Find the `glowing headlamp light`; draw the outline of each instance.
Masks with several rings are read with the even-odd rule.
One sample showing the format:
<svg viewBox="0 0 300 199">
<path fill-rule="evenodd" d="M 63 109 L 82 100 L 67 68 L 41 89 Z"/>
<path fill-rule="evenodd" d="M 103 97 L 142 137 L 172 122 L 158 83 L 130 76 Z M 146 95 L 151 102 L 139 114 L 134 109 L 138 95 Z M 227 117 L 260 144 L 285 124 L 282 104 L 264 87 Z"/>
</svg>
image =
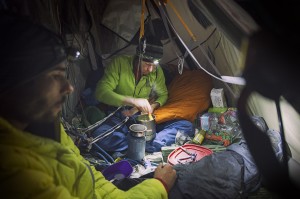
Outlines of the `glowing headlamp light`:
<svg viewBox="0 0 300 199">
<path fill-rule="evenodd" d="M 72 61 L 78 60 L 79 59 L 81 54 L 79 50 L 77 48 L 73 47 L 68 47 L 66 51 L 67 51 L 67 55 L 69 60 Z"/>
<path fill-rule="evenodd" d="M 160 60 L 157 59 L 153 60 L 153 64 L 156 65 L 160 64 L 159 63 L 159 61 Z"/>
<path fill-rule="evenodd" d="M 142 55 L 142 60 L 146 62 L 153 63 L 154 65 L 158 65 L 160 60 L 158 59 L 153 58 L 153 57 Z"/>
</svg>

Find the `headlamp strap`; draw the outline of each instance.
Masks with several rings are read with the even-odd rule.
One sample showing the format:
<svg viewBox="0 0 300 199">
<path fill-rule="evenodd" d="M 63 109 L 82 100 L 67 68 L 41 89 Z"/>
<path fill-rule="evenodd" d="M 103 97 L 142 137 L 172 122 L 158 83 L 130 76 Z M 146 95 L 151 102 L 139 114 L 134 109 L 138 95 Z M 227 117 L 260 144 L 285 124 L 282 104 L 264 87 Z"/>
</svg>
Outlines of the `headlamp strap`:
<svg viewBox="0 0 300 199">
<path fill-rule="evenodd" d="M 142 0 L 141 11 L 140 27 L 140 39 L 139 37 L 140 41 L 143 37 L 144 35 L 144 20 L 145 8 L 146 0 Z"/>
<path fill-rule="evenodd" d="M 146 54 L 145 53 L 146 47 L 146 39 L 143 40 L 143 44 L 142 55 Z"/>
</svg>

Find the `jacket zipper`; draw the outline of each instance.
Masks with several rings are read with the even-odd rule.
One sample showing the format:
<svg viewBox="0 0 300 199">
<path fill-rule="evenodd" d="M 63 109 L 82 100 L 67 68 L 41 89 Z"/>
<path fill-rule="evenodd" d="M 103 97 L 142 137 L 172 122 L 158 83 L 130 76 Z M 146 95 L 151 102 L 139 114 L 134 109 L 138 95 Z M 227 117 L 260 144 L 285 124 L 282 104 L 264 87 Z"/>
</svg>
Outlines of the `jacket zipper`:
<svg viewBox="0 0 300 199">
<path fill-rule="evenodd" d="M 93 184 L 93 193 L 92 191 L 93 195 L 93 198 L 96 199 L 95 188 L 95 180 L 94 175 L 91 168 L 90 167 L 87 163 L 83 162 L 85 164 L 89 171 L 91 175 Z"/>
<path fill-rule="evenodd" d="M 138 94 L 139 96 L 142 89 L 147 83 L 148 80 L 147 79 L 145 83 L 140 89 Z"/>
</svg>

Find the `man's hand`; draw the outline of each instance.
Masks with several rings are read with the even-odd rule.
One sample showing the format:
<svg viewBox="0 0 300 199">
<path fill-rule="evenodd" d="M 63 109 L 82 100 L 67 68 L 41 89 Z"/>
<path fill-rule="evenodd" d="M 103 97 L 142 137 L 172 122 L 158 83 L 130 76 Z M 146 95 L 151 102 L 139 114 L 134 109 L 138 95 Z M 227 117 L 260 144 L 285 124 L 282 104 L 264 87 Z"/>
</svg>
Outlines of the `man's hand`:
<svg viewBox="0 0 300 199">
<path fill-rule="evenodd" d="M 154 111 L 155 110 L 159 107 L 160 107 L 160 104 L 156 102 L 152 104 L 151 105 L 151 111 L 149 112 L 141 112 L 141 114 L 152 114 Z"/>
<path fill-rule="evenodd" d="M 132 109 L 122 111 L 123 115 L 130 117 L 140 111 L 135 107 L 131 108 Z"/>
<path fill-rule="evenodd" d="M 150 104 L 147 99 L 139 98 L 135 98 L 127 97 L 129 98 L 125 98 L 124 103 L 124 104 L 129 105 L 136 107 L 139 111 L 147 113 L 152 113 L 152 106 L 151 108 Z"/>
<path fill-rule="evenodd" d="M 174 184 L 177 177 L 176 172 L 170 164 L 165 164 L 164 166 L 161 162 L 161 164 L 159 164 L 154 173 L 154 178 L 155 178 L 161 181 L 164 185 L 168 192 L 171 188 L 172 188 Z"/>
<path fill-rule="evenodd" d="M 151 104 L 152 110 L 151 114 L 152 113 L 155 112 L 153 111 L 160 107 L 160 104 L 157 102 L 155 102 Z"/>
</svg>

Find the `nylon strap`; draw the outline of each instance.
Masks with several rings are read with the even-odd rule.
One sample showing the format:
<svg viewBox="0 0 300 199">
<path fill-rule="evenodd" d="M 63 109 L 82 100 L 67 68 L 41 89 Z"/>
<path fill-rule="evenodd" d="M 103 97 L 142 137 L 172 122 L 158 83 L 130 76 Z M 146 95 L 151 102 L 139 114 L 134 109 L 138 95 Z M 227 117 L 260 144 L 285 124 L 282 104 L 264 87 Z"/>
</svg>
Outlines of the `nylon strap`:
<svg viewBox="0 0 300 199">
<path fill-rule="evenodd" d="M 140 28 L 140 35 L 139 39 L 141 40 L 142 37 L 143 39 L 144 33 L 144 22 L 145 8 L 146 0 L 142 0 L 142 4 L 141 8 L 142 6 L 141 13 Z"/>
<path fill-rule="evenodd" d="M 169 0 L 167 2 L 173 10 L 176 15 L 182 24 L 193 40 L 193 41 L 197 41 L 195 36 L 187 25 L 182 18 L 172 2 Z"/>
<path fill-rule="evenodd" d="M 165 11 L 164 10 L 164 6 L 163 8 L 164 2 L 160 1 L 158 1 L 158 6 L 160 14 L 167 32 L 169 38 L 171 43 L 174 47 L 172 49 L 175 53 L 178 59 L 178 70 L 179 74 L 182 74 L 183 66 L 184 62 L 184 58 L 180 56 L 179 55 L 175 49 L 176 49 L 175 41 L 174 41 L 169 28 L 168 23 L 167 16 L 165 15 L 167 15 Z"/>
</svg>

